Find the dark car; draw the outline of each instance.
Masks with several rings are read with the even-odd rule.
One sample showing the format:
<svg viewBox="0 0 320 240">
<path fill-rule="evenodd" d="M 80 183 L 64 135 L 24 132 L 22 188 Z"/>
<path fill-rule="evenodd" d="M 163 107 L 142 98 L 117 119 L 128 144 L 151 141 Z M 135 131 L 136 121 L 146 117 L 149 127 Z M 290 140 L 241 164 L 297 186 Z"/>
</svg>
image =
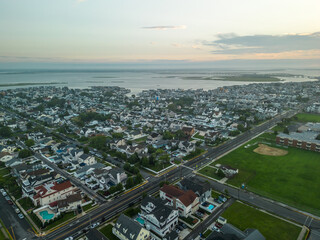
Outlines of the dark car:
<svg viewBox="0 0 320 240">
<path fill-rule="evenodd" d="M 8 204 L 11 205 L 13 205 L 13 202 L 10 200 L 8 200 Z"/>
<path fill-rule="evenodd" d="M 216 227 L 220 229 L 220 227 L 221 229 L 223 225 L 220 223 L 216 222 L 215 225 Z"/>
</svg>

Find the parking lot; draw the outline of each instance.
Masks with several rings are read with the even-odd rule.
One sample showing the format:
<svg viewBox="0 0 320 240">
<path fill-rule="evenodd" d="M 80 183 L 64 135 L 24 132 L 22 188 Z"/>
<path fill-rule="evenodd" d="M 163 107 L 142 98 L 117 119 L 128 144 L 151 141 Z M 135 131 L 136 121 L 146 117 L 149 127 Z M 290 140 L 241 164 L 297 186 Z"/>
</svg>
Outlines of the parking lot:
<svg viewBox="0 0 320 240">
<path fill-rule="evenodd" d="M 28 239 L 34 239 L 35 235 L 31 227 L 25 218 L 20 219 L 17 212 L 15 210 L 16 206 L 12 203 L 9 204 L 10 199 L 6 200 L 5 195 L 4 197 L 2 193 L 0 193 L 0 217 L 3 222 L 5 226 L 8 230 L 12 238 L 17 240 Z"/>
</svg>

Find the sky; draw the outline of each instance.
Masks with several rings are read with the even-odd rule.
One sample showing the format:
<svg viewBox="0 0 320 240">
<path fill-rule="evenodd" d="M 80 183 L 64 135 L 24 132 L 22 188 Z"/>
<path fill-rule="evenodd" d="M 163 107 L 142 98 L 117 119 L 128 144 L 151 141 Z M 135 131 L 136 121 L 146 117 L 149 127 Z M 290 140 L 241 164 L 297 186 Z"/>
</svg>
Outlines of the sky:
<svg viewBox="0 0 320 240">
<path fill-rule="evenodd" d="M 173 0 L 41 0 L 0 0 L 0 63 L 30 62 L 115 63 L 167 61 L 206 62 L 237 60 L 312 60 L 313 66 L 320 66 L 320 0 L 314 0 Z"/>
</svg>

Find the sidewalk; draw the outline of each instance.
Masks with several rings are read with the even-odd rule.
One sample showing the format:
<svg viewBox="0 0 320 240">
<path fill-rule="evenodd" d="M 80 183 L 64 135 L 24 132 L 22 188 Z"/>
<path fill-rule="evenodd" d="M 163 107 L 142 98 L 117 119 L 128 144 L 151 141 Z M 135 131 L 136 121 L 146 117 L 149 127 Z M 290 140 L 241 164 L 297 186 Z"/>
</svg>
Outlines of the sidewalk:
<svg viewBox="0 0 320 240">
<path fill-rule="evenodd" d="M 20 204 L 18 201 L 15 201 L 16 204 L 20 209 L 27 219 L 28 219 L 29 223 L 31 223 L 32 226 L 31 226 L 37 236 L 40 232 L 41 235 L 41 231 L 38 227 L 33 221 L 28 214 Z"/>
</svg>

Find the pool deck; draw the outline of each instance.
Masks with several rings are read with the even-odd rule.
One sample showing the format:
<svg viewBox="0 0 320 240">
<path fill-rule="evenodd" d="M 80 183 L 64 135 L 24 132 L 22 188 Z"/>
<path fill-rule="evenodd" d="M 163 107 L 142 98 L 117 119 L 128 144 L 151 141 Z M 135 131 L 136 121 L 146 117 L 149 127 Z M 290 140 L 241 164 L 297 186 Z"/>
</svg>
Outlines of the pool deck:
<svg viewBox="0 0 320 240">
<path fill-rule="evenodd" d="M 40 219 L 42 223 L 46 223 L 45 222 L 55 218 L 56 217 L 56 213 L 55 213 L 47 206 L 43 206 L 45 207 L 42 207 L 38 209 L 34 210 L 34 212 L 39 219 Z M 47 211 L 49 215 L 50 214 L 54 214 L 54 216 L 50 219 L 43 219 L 43 218 L 40 214 L 40 212 L 44 212 L 42 211 Z"/>
</svg>

